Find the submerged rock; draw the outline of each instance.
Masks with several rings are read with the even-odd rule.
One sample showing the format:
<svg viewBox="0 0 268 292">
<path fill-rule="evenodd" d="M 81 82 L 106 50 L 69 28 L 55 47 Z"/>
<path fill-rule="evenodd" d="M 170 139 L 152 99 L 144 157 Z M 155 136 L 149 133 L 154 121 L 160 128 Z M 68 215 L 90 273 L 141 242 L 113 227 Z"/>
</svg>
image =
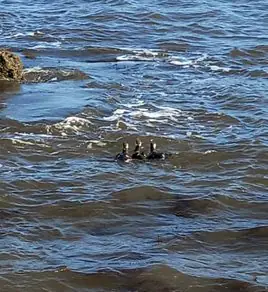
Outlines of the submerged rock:
<svg viewBox="0 0 268 292">
<path fill-rule="evenodd" d="M 32 59 L 36 59 L 36 56 L 35 52 L 29 49 L 26 49 L 22 51 L 22 55 L 23 54 L 25 58 Z"/>
<path fill-rule="evenodd" d="M 45 67 L 41 68 L 39 67 L 35 67 L 33 68 L 29 68 L 25 69 L 23 73 L 24 77 L 24 82 L 27 83 L 36 83 L 55 82 L 69 80 L 82 80 L 90 78 L 87 74 L 77 69 L 63 68 L 59 68 Z"/>
<path fill-rule="evenodd" d="M 15 81 L 19 82 L 23 80 L 23 64 L 20 58 L 20 57 L 9 51 L 5 49 L 0 49 L 0 80 L 8 80 Z"/>
</svg>

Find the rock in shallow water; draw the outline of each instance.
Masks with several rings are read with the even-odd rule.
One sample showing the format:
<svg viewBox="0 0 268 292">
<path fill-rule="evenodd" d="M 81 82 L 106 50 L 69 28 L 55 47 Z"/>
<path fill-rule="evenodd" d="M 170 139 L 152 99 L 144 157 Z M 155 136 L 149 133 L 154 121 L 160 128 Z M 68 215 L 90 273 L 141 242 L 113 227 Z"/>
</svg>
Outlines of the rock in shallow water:
<svg viewBox="0 0 268 292">
<path fill-rule="evenodd" d="M 64 68 L 60 68 L 44 67 L 42 68 L 36 67 L 34 68 L 29 68 L 25 69 L 23 73 L 24 83 L 34 83 L 55 82 L 67 80 L 82 80 L 90 78 L 87 74 L 77 69 Z"/>
<path fill-rule="evenodd" d="M 9 51 L 5 49 L 0 49 L 0 80 L 10 80 L 17 81 L 19 82 L 23 80 L 23 64 L 20 58 L 20 57 Z"/>
</svg>

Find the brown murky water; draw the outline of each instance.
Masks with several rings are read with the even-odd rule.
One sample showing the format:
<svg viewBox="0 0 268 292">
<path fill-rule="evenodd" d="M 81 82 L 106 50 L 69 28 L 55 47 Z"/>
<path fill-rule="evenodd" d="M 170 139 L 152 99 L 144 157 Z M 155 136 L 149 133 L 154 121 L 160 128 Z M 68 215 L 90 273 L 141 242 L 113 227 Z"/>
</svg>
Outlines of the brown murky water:
<svg viewBox="0 0 268 292">
<path fill-rule="evenodd" d="M 22 56 L 28 82 L 20 85 L 0 81 L 0 291 L 243 291 L 268 291 L 268 153 L 267 111 L 268 69 L 267 5 L 265 1 L 235 3 L 212 1 L 184 1 L 177 3 L 170 1 L 136 2 L 130 1 L 59 1 L 55 3 L 40 1 L 1 1 L 0 24 L 1 47 L 8 47 Z M 136 137 L 141 137 L 145 153 L 149 151 L 150 140 L 154 139 L 159 150 L 173 154 L 168 160 L 122 163 L 115 162 L 114 157 L 121 149 L 122 141 L 128 141 L 132 153 Z"/>
</svg>

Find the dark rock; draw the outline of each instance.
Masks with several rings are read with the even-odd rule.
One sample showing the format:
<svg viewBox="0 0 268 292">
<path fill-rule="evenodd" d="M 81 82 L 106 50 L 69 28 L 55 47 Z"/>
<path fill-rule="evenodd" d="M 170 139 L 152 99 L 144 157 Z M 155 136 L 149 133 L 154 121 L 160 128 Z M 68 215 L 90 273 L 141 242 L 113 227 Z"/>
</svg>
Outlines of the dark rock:
<svg viewBox="0 0 268 292">
<path fill-rule="evenodd" d="M 63 68 L 44 67 L 42 68 L 29 68 L 24 70 L 23 74 L 25 83 L 55 82 L 69 80 L 82 80 L 87 79 L 89 78 L 87 74 L 77 69 Z"/>
<path fill-rule="evenodd" d="M 0 49 L 0 80 L 8 80 L 15 81 L 19 82 L 23 80 L 23 64 L 20 58 L 20 57 L 9 51 L 5 49 Z"/>
<path fill-rule="evenodd" d="M 26 57 L 24 58 L 32 59 L 36 59 L 36 55 L 34 51 L 26 49 L 22 51 L 22 54 Z"/>
</svg>

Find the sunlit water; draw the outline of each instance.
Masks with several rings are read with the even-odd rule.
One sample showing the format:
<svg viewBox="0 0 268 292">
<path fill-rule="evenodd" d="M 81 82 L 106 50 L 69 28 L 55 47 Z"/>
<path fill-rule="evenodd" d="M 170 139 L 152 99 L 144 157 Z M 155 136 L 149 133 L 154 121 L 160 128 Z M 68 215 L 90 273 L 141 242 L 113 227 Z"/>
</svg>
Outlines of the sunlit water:
<svg viewBox="0 0 268 292">
<path fill-rule="evenodd" d="M 0 291 L 268 291 L 268 169 L 267 93 L 268 89 L 268 5 L 266 1 L 123 1 L 40 1 L 0 1 L 0 45 L 19 54 L 24 62 L 29 82 L 21 85 L 0 82 Z M 145 152 L 149 151 L 150 139 L 154 139 L 160 151 L 168 152 L 173 155 L 166 161 L 118 163 L 114 159 L 125 140 L 133 151 L 136 137 L 141 137 Z"/>
</svg>

